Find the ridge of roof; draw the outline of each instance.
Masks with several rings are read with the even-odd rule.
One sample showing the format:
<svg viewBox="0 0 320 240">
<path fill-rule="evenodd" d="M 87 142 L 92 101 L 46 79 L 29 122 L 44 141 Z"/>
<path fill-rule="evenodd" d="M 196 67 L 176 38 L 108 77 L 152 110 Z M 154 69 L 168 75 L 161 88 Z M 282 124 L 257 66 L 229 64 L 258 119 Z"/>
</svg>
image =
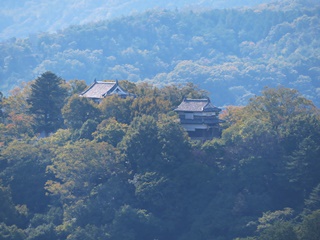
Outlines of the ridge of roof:
<svg viewBox="0 0 320 240">
<path fill-rule="evenodd" d="M 197 112 L 212 111 L 220 111 L 222 110 L 214 106 L 211 102 L 209 98 L 194 99 L 188 98 L 184 98 L 182 102 L 180 104 L 175 110 L 176 111 L 193 111 Z"/>
<path fill-rule="evenodd" d="M 97 81 L 92 84 L 115 84 L 118 82 L 114 81 L 110 81 L 112 80 L 108 81 Z"/>
<path fill-rule="evenodd" d="M 108 92 L 118 84 L 118 82 L 116 81 L 98 81 L 94 80 L 94 81 L 88 88 L 79 95 L 82 96 L 92 98 L 101 98 L 105 97 L 103 95 Z M 99 86 L 103 85 L 107 87 L 108 88 L 102 88 L 102 89 L 97 86 L 101 85 Z M 109 85 L 108 87 L 106 86 Z"/>
<path fill-rule="evenodd" d="M 183 101 L 188 101 L 186 102 L 190 101 L 189 102 L 195 101 L 193 102 L 210 102 L 210 99 L 208 98 L 195 99 L 191 98 L 184 98 Z"/>
</svg>

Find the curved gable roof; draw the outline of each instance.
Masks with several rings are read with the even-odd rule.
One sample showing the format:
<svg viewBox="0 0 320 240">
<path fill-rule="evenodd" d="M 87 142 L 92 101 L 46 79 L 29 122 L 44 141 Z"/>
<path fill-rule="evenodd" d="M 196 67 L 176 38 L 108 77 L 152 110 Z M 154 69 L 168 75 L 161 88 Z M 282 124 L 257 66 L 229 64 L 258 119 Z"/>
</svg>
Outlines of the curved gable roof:
<svg viewBox="0 0 320 240">
<path fill-rule="evenodd" d="M 195 112 L 201 112 L 220 111 L 222 110 L 216 107 L 211 103 L 209 98 L 203 99 L 191 99 L 185 98 L 181 103 L 175 110 L 176 111 Z"/>
<path fill-rule="evenodd" d="M 89 88 L 80 94 L 80 96 L 86 97 L 89 98 L 98 99 L 103 98 L 108 95 L 113 94 L 115 90 L 119 90 L 114 93 L 118 94 L 125 94 L 127 93 L 123 90 L 122 90 L 117 81 L 112 81 L 107 82 L 101 81 L 95 81 Z"/>
</svg>

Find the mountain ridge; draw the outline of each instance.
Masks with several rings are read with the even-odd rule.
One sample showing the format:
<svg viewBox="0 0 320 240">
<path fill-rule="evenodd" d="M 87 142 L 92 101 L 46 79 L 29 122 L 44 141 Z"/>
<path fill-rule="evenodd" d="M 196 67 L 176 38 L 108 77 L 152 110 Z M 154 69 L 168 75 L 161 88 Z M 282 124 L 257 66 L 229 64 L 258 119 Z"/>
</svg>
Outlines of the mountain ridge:
<svg viewBox="0 0 320 240">
<path fill-rule="evenodd" d="M 227 9 L 212 9 L 201 11 L 153 10 L 124 17 L 82 25 L 75 25 L 55 33 L 44 33 L 31 35 L 24 39 L 13 39 L 0 43 L 0 59 L 2 63 L 0 70 L 0 91 L 6 94 L 15 86 L 34 79 L 45 71 L 52 71 L 66 80 L 83 79 L 89 84 L 95 79 L 124 79 L 134 82 L 149 82 L 161 86 L 191 82 L 210 92 L 215 104 L 219 106 L 232 105 L 245 105 L 252 96 L 258 95 L 265 86 L 276 87 L 280 85 L 296 89 L 319 106 L 320 102 L 319 77 L 320 70 L 319 47 L 319 4 L 313 8 L 312 1 L 296 1 L 278 4 L 266 4 L 253 8 Z"/>
<path fill-rule="evenodd" d="M 63 29 L 71 25 L 78 24 L 84 24 L 104 20 L 113 19 L 117 17 L 128 16 L 134 13 L 140 13 L 152 9 L 183 9 L 210 8 L 224 8 L 246 6 L 252 6 L 257 4 L 271 2 L 269 0 L 241 1 L 241 4 L 237 1 L 201 0 L 203 1 L 185 0 L 181 0 L 173 2 L 169 0 L 152 2 L 143 0 L 129 0 L 115 1 L 111 0 L 100 2 L 91 0 L 87 1 L 73 1 L 62 0 L 44 1 L 38 2 L 33 0 L 25 1 L 5 1 L 0 11 L 0 41 L 13 37 L 27 37 L 31 34 L 36 34 L 40 32 L 55 32 Z"/>
</svg>

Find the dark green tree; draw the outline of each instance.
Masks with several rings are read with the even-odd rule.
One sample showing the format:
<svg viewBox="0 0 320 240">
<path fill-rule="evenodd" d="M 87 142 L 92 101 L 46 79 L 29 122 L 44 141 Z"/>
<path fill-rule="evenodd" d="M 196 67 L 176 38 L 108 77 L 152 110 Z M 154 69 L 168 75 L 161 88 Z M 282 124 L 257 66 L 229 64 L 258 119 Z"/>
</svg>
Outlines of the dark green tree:
<svg viewBox="0 0 320 240">
<path fill-rule="evenodd" d="M 165 115 L 160 115 L 159 119 L 157 123 L 158 129 L 158 140 L 161 147 L 161 152 L 162 160 L 164 165 L 163 167 L 172 169 L 179 166 L 183 163 L 188 162 L 191 158 L 191 148 L 186 131 L 183 128 L 179 122 L 177 122 L 175 117 L 169 117 Z M 169 172 L 166 168 L 165 172 Z"/>
<path fill-rule="evenodd" d="M 4 187 L 2 182 L 0 178 L 0 222 L 10 225 L 13 224 L 17 224 L 17 218 L 18 214 L 17 213 L 17 209 L 15 209 L 15 207 L 12 201 L 11 194 L 9 187 Z"/>
<path fill-rule="evenodd" d="M 320 230 L 319 226 L 320 222 L 320 210 L 317 210 L 311 213 L 311 214 L 304 217 L 303 221 L 298 230 L 298 235 L 300 238 L 301 239 L 316 240 L 320 238 Z"/>
<path fill-rule="evenodd" d="M 132 113 L 134 117 L 145 115 L 152 116 L 156 118 L 158 114 L 165 113 L 169 112 L 172 108 L 169 101 L 165 100 L 164 100 L 160 97 L 148 97 L 146 96 L 142 98 L 137 98 L 133 101 L 132 106 Z"/>
<path fill-rule="evenodd" d="M 128 125 L 121 123 L 117 122 L 114 118 L 110 118 L 110 119 L 103 120 L 97 127 L 97 129 L 93 134 L 95 140 L 99 142 L 107 142 L 116 147 L 119 142 L 121 141 L 125 134 L 128 128 Z"/>
<path fill-rule="evenodd" d="M 121 123 L 130 124 L 131 120 L 132 120 L 131 115 L 131 106 L 134 99 L 132 98 L 126 98 L 124 99 L 116 95 L 115 95 L 105 98 L 99 105 L 99 109 L 100 109 L 102 113 L 102 117 L 106 119 L 111 118 L 115 118 L 117 122 Z"/>
<path fill-rule="evenodd" d="M 26 236 L 22 229 L 19 229 L 16 225 L 8 226 L 4 223 L 0 223 L 0 239 L 9 240 L 21 240 L 26 239 Z"/>
<path fill-rule="evenodd" d="M 92 135 L 96 130 L 98 124 L 99 123 L 91 119 L 89 119 L 83 124 L 79 131 L 79 139 L 86 139 L 93 140 L 93 135 Z"/>
<path fill-rule="evenodd" d="M 9 143 L 7 147 L 1 152 L 0 161 L 5 168 L 0 170 L 0 177 L 5 185 L 9 186 L 12 192 L 12 199 L 15 204 L 26 205 L 29 210 L 33 212 L 43 212 L 48 203 L 48 199 L 45 194 L 44 185 L 46 181 L 46 173 L 45 173 L 47 164 L 46 159 L 49 153 L 48 149 L 42 144 L 35 145 L 35 144 L 20 140 Z"/>
<path fill-rule="evenodd" d="M 161 228 L 160 221 L 152 214 L 147 211 L 143 209 L 137 209 L 130 207 L 132 206 L 125 205 L 118 211 L 113 222 L 112 229 L 111 233 L 112 239 L 119 240 L 123 240 L 146 239 L 159 239 L 159 233 Z"/>
<path fill-rule="evenodd" d="M 30 112 L 35 115 L 36 125 L 36 130 L 39 132 L 44 132 L 47 136 L 47 134 L 56 130 L 62 126 L 63 122 L 61 111 L 64 104 L 65 99 L 67 95 L 67 90 L 63 86 L 64 80 L 54 74 L 54 73 L 47 71 L 35 80 L 31 85 L 31 92 L 28 101 L 30 105 Z"/>
<path fill-rule="evenodd" d="M 306 210 L 311 211 L 315 210 L 320 209 L 320 184 L 318 184 L 312 191 L 307 199 L 305 199 L 305 204 Z"/>
<path fill-rule="evenodd" d="M 71 80 L 67 82 L 69 90 L 69 94 L 71 95 L 75 94 L 79 94 L 87 88 L 87 86 L 84 80 Z"/>
<path fill-rule="evenodd" d="M 289 240 L 287 239 L 294 240 L 298 240 L 298 238 L 294 230 L 294 227 L 292 223 L 284 221 L 280 221 L 276 222 L 267 228 L 263 230 L 261 234 L 258 239 L 261 240 Z"/>
<path fill-rule="evenodd" d="M 161 147 L 157 136 L 158 134 L 158 128 L 156 122 L 154 118 L 150 116 L 142 115 L 144 116 L 134 118 L 129 127 L 127 133 L 119 144 L 120 149 L 124 152 L 125 160 L 128 164 L 129 162 L 130 167 L 133 172 L 140 171 L 144 172 L 158 167 L 159 161 L 161 154 Z"/>
<path fill-rule="evenodd" d="M 77 95 L 72 95 L 74 96 L 70 97 L 68 101 L 62 109 L 62 115 L 64 119 L 64 121 L 67 127 L 69 127 L 74 130 L 75 129 L 79 129 L 86 121 L 90 119 L 93 120 L 97 120 L 100 116 L 100 111 L 97 107 L 97 105 L 87 98 L 81 97 Z"/>
</svg>

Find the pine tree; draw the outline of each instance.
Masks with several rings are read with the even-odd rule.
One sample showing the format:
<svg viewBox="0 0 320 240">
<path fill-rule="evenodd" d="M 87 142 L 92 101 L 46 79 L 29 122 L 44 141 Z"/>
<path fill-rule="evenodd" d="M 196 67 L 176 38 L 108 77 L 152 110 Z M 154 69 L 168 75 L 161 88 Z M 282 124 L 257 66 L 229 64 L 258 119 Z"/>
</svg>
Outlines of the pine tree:
<svg viewBox="0 0 320 240">
<path fill-rule="evenodd" d="M 31 86 L 31 93 L 28 102 L 31 106 L 29 111 L 35 116 L 36 124 L 36 130 L 39 132 L 44 132 L 46 135 L 50 132 L 52 132 L 62 126 L 63 122 L 61 112 L 67 93 L 66 89 L 61 85 L 65 82 L 61 78 L 56 76 L 54 73 L 47 71 L 39 77 L 35 79 Z"/>
</svg>

